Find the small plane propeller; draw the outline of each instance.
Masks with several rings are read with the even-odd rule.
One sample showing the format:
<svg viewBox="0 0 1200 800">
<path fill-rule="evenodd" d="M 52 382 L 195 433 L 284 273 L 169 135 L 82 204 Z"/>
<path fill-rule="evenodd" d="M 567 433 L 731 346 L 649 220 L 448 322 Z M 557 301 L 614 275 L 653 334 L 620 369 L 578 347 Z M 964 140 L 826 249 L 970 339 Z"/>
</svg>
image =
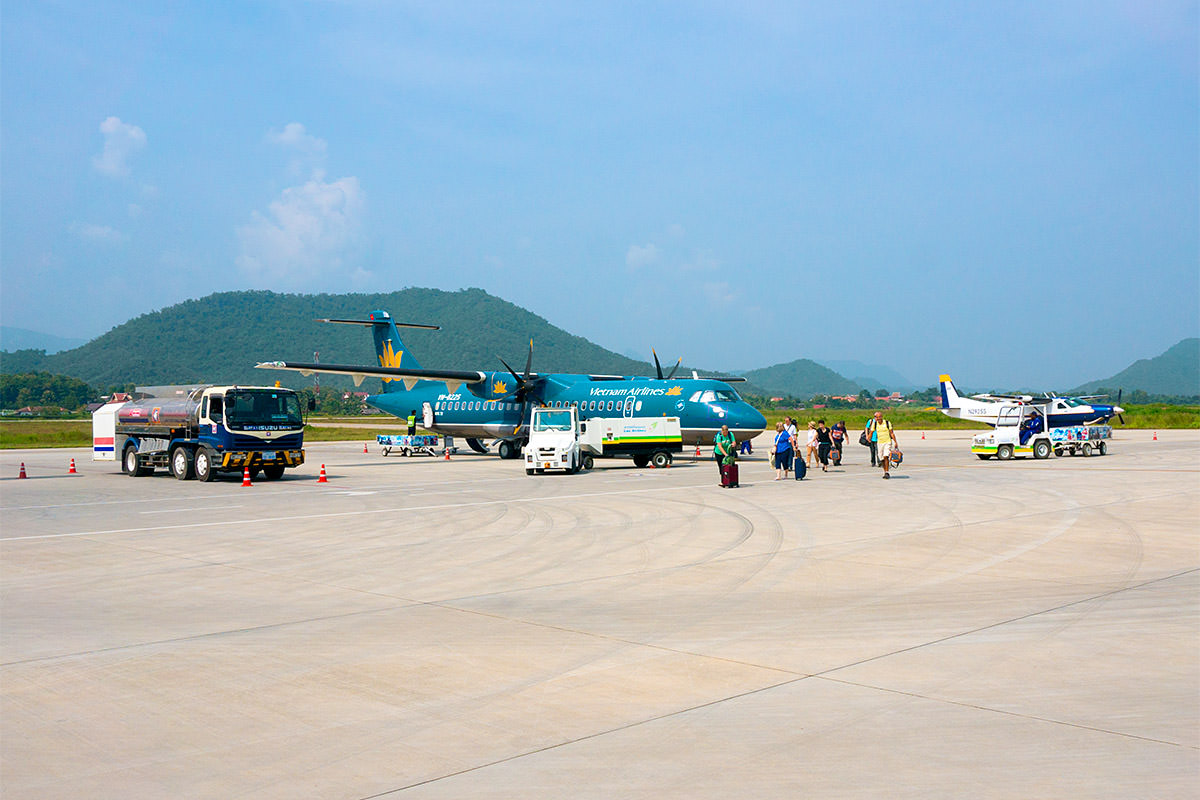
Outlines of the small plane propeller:
<svg viewBox="0 0 1200 800">
<path fill-rule="evenodd" d="M 1118 392 L 1118 396 L 1115 404 L 1117 408 L 1120 408 L 1121 397 L 1123 392 L 1123 388 L 1119 388 Z M 1125 425 L 1126 424 L 1122 414 L 1118 413 L 1117 415 L 1121 425 Z"/>
<path fill-rule="evenodd" d="M 663 371 L 656 352 L 652 347 L 652 352 L 654 359 L 656 370 L 657 379 L 662 380 L 664 379 Z M 671 379 L 679 368 L 681 364 L 682 358 L 680 358 L 671 370 L 669 374 L 664 377 L 668 380 Z"/>
</svg>

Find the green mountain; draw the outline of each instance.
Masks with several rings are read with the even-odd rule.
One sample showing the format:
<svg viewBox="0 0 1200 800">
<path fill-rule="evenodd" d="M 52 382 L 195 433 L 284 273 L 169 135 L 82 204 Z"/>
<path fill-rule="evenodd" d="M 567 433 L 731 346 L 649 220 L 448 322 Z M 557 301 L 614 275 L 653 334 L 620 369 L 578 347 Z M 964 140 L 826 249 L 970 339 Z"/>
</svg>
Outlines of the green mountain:
<svg viewBox="0 0 1200 800">
<path fill-rule="evenodd" d="M 856 394 L 861 390 L 858 385 L 839 374 L 809 359 L 800 359 L 790 362 L 747 371 L 744 375 L 749 383 L 772 394 L 786 395 L 806 399 L 816 394 L 839 395 Z"/>
<path fill-rule="evenodd" d="M 1187 397 L 1200 396 L 1200 338 L 1189 338 L 1181 341 L 1157 357 L 1138 360 L 1124 370 L 1109 378 L 1090 382 L 1071 390 L 1072 395 L 1094 392 L 1102 389 L 1131 391 L 1140 390 L 1153 395 L 1169 395 Z"/>
<path fill-rule="evenodd" d="M 534 341 L 533 370 L 543 372 L 553 371 L 651 375 L 654 367 L 607 350 L 557 328 L 535 314 L 478 289 L 448 292 L 431 289 L 412 288 L 388 294 L 295 295 L 260 291 L 227 292 L 187 301 L 131 320 L 78 348 L 50 355 L 36 349 L 0 354 L 0 372 L 9 373 L 44 371 L 75 377 L 99 388 L 130 383 L 141 385 L 180 384 L 189 382 L 267 384 L 277 381 L 292 388 L 311 385 L 313 379 L 290 373 L 253 369 L 256 362 L 272 360 L 311 361 L 316 350 L 324 363 L 372 364 L 377 361 L 369 331 L 360 327 L 320 323 L 319 318 L 364 319 L 373 309 L 387 310 L 399 321 L 441 325 L 442 331 L 402 330 L 403 340 L 425 368 L 502 369 L 498 355 L 519 370 L 524 367 L 531 337 Z M 322 375 L 322 385 L 351 386 L 350 379 Z M 379 380 L 367 379 L 362 390 L 379 391 Z"/>
</svg>

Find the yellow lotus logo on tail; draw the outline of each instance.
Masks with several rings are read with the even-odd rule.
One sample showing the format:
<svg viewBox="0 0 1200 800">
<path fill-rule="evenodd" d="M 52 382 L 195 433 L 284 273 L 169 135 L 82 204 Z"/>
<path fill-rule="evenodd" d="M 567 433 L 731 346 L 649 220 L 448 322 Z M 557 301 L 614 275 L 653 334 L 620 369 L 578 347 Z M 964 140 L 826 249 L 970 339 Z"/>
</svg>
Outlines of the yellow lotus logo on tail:
<svg viewBox="0 0 1200 800">
<path fill-rule="evenodd" d="M 501 395 L 507 392 L 507 388 L 506 384 L 502 381 L 496 381 L 493 386 L 492 390 L 493 394 Z"/>
<path fill-rule="evenodd" d="M 665 394 L 667 396 L 677 396 L 681 395 L 682 391 L 682 385 L 676 385 L 667 390 Z"/>
<path fill-rule="evenodd" d="M 392 368 L 400 368 L 403 351 L 394 351 L 390 340 L 385 340 L 382 347 L 382 351 L 379 356 L 380 366 Z M 397 379 L 390 377 L 381 377 L 385 384 Z"/>
</svg>

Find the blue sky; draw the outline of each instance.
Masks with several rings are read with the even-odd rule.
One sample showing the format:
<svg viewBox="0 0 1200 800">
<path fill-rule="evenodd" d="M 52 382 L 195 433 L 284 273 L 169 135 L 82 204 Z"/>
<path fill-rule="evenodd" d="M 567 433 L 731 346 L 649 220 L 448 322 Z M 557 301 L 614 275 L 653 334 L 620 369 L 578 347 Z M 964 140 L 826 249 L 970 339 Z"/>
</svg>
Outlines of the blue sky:
<svg viewBox="0 0 1200 800">
<path fill-rule="evenodd" d="M 803 357 L 883 363 L 930 385 L 943 370 L 969 385 L 1066 387 L 1110 374 L 1200 331 L 1200 19 L 1197 2 L 444 4 L 443 2 L 6 3 L 2 21 L 0 320 L 7 325 L 91 338 L 141 313 L 218 291 L 255 287 L 290 292 L 390 291 L 408 286 L 481 287 L 607 347 L 726 369 L 759 367 Z M 391 309 L 396 316 L 424 322 L 419 309 Z"/>
</svg>

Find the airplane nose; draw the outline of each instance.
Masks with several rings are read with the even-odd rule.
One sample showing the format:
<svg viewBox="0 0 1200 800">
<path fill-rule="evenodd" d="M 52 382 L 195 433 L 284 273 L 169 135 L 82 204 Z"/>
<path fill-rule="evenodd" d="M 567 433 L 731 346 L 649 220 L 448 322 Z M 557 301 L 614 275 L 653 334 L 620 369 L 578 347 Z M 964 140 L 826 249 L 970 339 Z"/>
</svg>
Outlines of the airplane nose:
<svg viewBox="0 0 1200 800">
<path fill-rule="evenodd" d="M 763 414 L 751 406 L 747 405 L 739 410 L 731 427 L 735 427 L 740 430 L 758 430 L 760 432 L 766 428 L 766 420 Z"/>
</svg>

